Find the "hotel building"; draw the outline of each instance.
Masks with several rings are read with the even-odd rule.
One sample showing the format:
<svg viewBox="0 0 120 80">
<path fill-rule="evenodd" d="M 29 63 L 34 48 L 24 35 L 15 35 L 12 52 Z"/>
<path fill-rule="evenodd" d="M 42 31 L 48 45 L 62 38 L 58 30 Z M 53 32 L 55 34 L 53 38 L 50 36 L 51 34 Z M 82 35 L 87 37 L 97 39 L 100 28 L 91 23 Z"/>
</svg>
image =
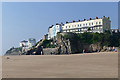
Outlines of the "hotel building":
<svg viewBox="0 0 120 80">
<path fill-rule="evenodd" d="M 48 28 L 48 40 L 55 37 L 57 34 L 57 33 L 62 31 L 62 24 L 55 23 L 57 24 L 55 25 L 53 25 Z"/>
<path fill-rule="evenodd" d="M 88 32 L 92 32 L 96 33 L 94 32 L 102 33 L 106 31 L 104 30 L 110 30 L 111 26 L 111 22 L 109 18 L 109 17 L 102 16 L 104 17 L 100 18 L 96 17 L 95 19 L 91 19 L 91 18 L 88 20 L 84 19 L 83 21 L 77 20 L 79 21 L 65 22 L 67 23 L 63 25 L 62 28 L 62 32 L 66 32 L 81 33 Z"/>
</svg>

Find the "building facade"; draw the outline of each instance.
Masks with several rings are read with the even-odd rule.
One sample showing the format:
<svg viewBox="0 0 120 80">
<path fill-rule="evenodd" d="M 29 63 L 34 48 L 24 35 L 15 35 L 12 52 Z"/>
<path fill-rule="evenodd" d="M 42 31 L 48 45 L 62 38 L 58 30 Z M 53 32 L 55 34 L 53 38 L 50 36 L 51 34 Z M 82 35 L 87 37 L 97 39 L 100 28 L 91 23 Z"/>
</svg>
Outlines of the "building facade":
<svg viewBox="0 0 120 80">
<path fill-rule="evenodd" d="M 48 39 L 48 34 L 47 34 L 43 36 L 43 40 Z"/>
<path fill-rule="evenodd" d="M 61 24 L 55 24 L 57 25 L 53 25 L 48 28 L 48 40 L 55 37 L 57 34 L 57 33 L 62 31 L 62 27 Z"/>
<path fill-rule="evenodd" d="M 21 41 L 19 45 L 21 46 L 19 47 L 28 47 L 28 41 L 22 40 L 24 41 Z"/>
<path fill-rule="evenodd" d="M 78 20 L 78 21 L 69 22 L 65 22 L 67 23 L 63 25 L 62 28 L 62 32 L 69 32 L 78 33 L 91 32 L 95 32 L 102 33 L 106 31 L 104 30 L 110 30 L 111 26 L 111 22 L 109 18 L 109 17 L 102 16 L 104 17 L 100 18 L 96 17 L 96 19 L 91 19 L 91 18 L 88 20 L 84 19 L 83 21 Z"/>
<path fill-rule="evenodd" d="M 22 40 L 24 41 L 19 42 L 21 43 L 19 44 L 22 49 L 22 52 L 27 52 L 30 48 L 36 44 L 36 40 L 33 38 L 29 38 L 28 41 Z"/>
<path fill-rule="evenodd" d="M 120 29 L 111 29 L 111 32 L 114 33 L 119 33 L 120 31 Z"/>
<path fill-rule="evenodd" d="M 36 40 L 33 38 L 29 38 L 28 41 L 28 47 L 30 48 L 36 44 Z"/>
<path fill-rule="evenodd" d="M 48 30 L 48 40 L 52 38 L 52 32 L 53 34 L 52 30 L 53 32 L 52 27 L 53 25 L 49 27 Z"/>
</svg>

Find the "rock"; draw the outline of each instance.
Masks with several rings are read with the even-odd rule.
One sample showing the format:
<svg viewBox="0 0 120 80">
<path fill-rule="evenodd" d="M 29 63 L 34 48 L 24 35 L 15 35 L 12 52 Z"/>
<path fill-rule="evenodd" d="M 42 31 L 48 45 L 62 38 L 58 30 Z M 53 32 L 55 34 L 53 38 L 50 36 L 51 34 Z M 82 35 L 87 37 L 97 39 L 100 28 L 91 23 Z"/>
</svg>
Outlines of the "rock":
<svg viewBox="0 0 120 80">
<path fill-rule="evenodd" d="M 89 44 L 81 42 L 82 41 L 75 38 L 77 38 L 75 33 L 61 33 L 57 34 L 57 36 L 51 40 L 47 41 L 46 40 L 46 45 L 48 41 L 50 44 L 48 44 L 48 46 L 51 45 L 55 46 L 55 48 L 45 47 L 43 44 L 44 41 L 42 39 L 39 43 L 38 41 L 37 47 L 36 45 L 35 48 L 32 49 L 27 52 L 27 54 L 31 55 L 29 54 L 41 55 L 41 51 L 42 51 L 44 55 L 48 55 L 55 54 L 53 55 L 60 54 L 69 54 L 82 53 L 84 49 L 86 53 L 87 52 L 94 52 L 105 51 L 107 50 L 105 46 L 102 50 L 102 48 L 101 43 L 98 42 L 94 44 Z M 44 46 L 44 48 L 40 47 L 43 46 Z"/>
<path fill-rule="evenodd" d="M 58 54 L 58 48 L 44 48 L 43 51 L 44 55 L 50 55 L 54 54 L 54 55 Z"/>
<path fill-rule="evenodd" d="M 6 51 L 5 55 L 18 55 L 22 54 L 22 48 L 18 47 L 20 48 L 11 48 L 7 51 Z"/>
<path fill-rule="evenodd" d="M 8 59 L 10 59 L 10 57 L 5 58 Z"/>
</svg>

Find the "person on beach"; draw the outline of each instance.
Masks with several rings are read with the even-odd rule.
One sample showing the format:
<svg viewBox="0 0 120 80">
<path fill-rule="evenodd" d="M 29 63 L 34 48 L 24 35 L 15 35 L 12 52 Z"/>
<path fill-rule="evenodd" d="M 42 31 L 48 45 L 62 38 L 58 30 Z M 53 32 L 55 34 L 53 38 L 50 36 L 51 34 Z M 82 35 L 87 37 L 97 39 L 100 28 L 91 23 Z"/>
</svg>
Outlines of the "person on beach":
<svg viewBox="0 0 120 80">
<path fill-rule="evenodd" d="M 83 53 L 84 55 L 85 51 L 83 48 Z"/>
<path fill-rule="evenodd" d="M 115 51 L 115 47 L 113 47 L 112 50 Z"/>
<path fill-rule="evenodd" d="M 41 54 L 42 56 L 42 52 L 41 50 Z"/>
</svg>

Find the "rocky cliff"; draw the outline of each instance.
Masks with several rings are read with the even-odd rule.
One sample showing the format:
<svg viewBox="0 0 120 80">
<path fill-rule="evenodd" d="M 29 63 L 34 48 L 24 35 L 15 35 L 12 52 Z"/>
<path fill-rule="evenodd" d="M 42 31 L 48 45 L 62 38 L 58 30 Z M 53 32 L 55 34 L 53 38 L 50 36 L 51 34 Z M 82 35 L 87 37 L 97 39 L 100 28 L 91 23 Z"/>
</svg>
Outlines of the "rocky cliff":
<svg viewBox="0 0 120 80">
<path fill-rule="evenodd" d="M 22 55 L 22 48 L 18 47 L 20 48 L 15 48 L 13 47 L 9 49 L 5 54 L 6 55 Z"/>
<path fill-rule="evenodd" d="M 82 53 L 84 49 L 86 53 L 87 52 L 95 52 L 100 51 L 102 50 L 102 46 L 101 46 L 100 42 L 98 42 L 94 44 L 90 44 L 81 42 L 81 40 L 77 39 L 76 34 L 72 33 L 59 33 L 56 37 L 51 40 L 48 40 L 44 41 L 44 40 L 38 42 L 38 44 L 33 48 L 26 53 L 27 54 L 29 55 L 30 54 L 40 55 L 42 53 L 43 55 L 56 54 L 54 55 L 61 54 L 69 54 Z"/>
<path fill-rule="evenodd" d="M 86 33 L 77 34 L 68 32 L 66 33 L 58 33 L 57 36 L 56 35 L 53 39 L 47 40 L 43 40 L 43 39 L 37 42 L 37 44 L 31 48 L 31 49 L 26 52 L 24 52 L 24 54 L 29 55 L 42 55 L 40 54 L 44 55 L 55 54 L 55 55 L 60 54 L 71 54 L 82 53 L 84 50 L 87 54 L 87 52 L 96 52 L 103 51 L 101 52 L 107 51 L 111 51 L 112 47 L 116 47 L 120 46 L 118 44 L 118 40 L 120 40 L 118 36 L 120 36 L 119 32 L 118 34 L 111 34 L 107 32 L 103 33 L 90 33 L 84 32 Z M 8 50 L 6 54 L 21 54 L 21 51 L 18 49 L 13 48 L 13 49 Z M 116 50 L 118 51 L 117 48 Z"/>
</svg>

